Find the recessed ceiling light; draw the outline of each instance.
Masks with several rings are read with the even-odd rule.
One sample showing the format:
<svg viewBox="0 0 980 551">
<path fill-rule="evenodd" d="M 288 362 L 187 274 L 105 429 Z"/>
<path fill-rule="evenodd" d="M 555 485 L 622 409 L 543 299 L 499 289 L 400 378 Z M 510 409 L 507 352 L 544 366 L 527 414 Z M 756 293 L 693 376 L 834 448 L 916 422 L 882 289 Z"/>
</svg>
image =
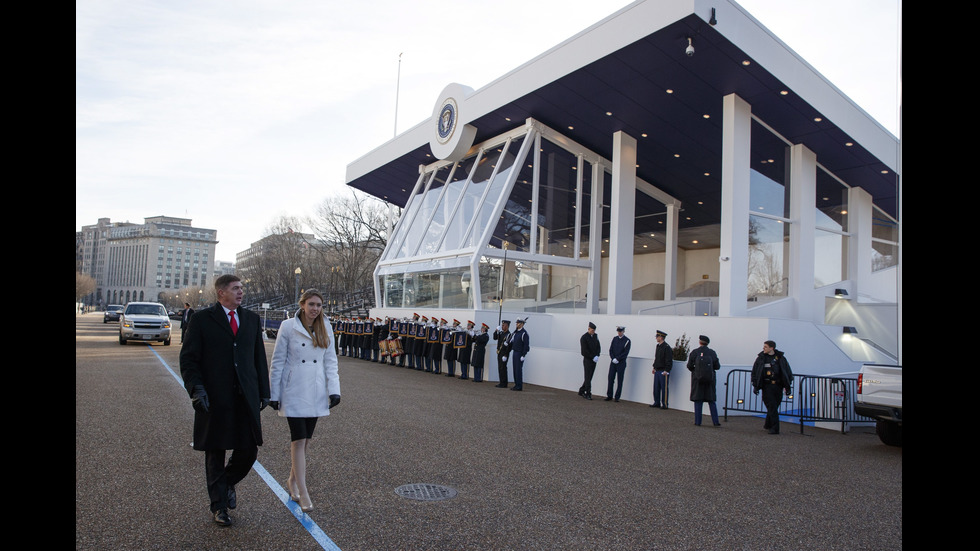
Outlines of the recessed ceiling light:
<svg viewBox="0 0 980 551">
<path fill-rule="evenodd" d="M 710 115 L 708 114 L 704 114 L 703 117 L 705 119 L 709 119 L 710 117 Z"/>
<path fill-rule="evenodd" d="M 743 66 L 747 66 L 751 64 L 752 63 L 748 60 L 743 60 L 742 63 Z"/>
<path fill-rule="evenodd" d="M 783 90 L 779 92 L 781 96 L 782 95 L 785 96 L 789 94 L 790 93 L 786 90 Z"/>
<path fill-rule="evenodd" d="M 846 141 L 845 146 L 850 147 L 854 145 L 853 142 L 847 142 Z"/>
<path fill-rule="evenodd" d="M 648 135 L 647 133 L 644 133 L 640 135 L 645 138 L 649 136 Z"/>
<path fill-rule="evenodd" d="M 816 122 L 822 122 L 822 118 L 820 117 L 815 117 L 814 120 Z"/>
<path fill-rule="evenodd" d="M 680 156 L 680 154 L 676 153 L 674 155 L 675 158 L 679 158 Z"/>
<path fill-rule="evenodd" d="M 574 130 L 574 127 L 570 125 L 567 128 L 570 130 Z"/>
<path fill-rule="evenodd" d="M 672 89 L 668 89 L 667 88 L 666 93 L 671 94 L 674 92 Z"/>
<path fill-rule="evenodd" d="M 613 114 L 609 111 L 607 111 L 606 114 L 607 116 L 611 116 Z"/>
</svg>

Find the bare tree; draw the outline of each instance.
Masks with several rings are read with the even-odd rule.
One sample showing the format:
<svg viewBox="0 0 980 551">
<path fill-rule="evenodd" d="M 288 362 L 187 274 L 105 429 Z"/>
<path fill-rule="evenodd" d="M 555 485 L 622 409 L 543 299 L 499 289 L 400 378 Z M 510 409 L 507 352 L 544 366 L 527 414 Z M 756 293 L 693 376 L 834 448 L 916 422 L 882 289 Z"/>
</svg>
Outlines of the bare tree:
<svg viewBox="0 0 980 551">
<path fill-rule="evenodd" d="M 347 295 L 373 287 L 373 270 L 386 244 L 388 235 L 388 216 L 385 204 L 374 198 L 352 190 L 350 195 L 329 197 L 320 204 L 307 222 L 318 240 L 310 245 L 330 275 L 327 283 L 332 293 Z"/>
<path fill-rule="evenodd" d="M 96 282 L 94 278 L 86 274 L 76 271 L 76 290 L 75 301 L 79 302 L 82 298 L 87 296 L 94 292 L 96 288 Z"/>
</svg>

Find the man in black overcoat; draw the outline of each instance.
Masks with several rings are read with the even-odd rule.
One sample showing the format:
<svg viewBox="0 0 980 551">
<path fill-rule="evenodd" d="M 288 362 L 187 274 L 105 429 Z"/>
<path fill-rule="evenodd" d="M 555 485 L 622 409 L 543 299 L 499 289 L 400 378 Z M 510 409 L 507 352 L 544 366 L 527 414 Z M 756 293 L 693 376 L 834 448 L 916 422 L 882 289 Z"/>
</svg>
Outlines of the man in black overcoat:
<svg viewBox="0 0 980 551">
<path fill-rule="evenodd" d="M 763 351 L 759 353 L 753 365 L 752 382 L 755 395 L 762 391 L 763 401 L 767 409 L 767 414 L 764 429 L 768 430 L 770 434 L 779 434 L 779 407 L 782 402 L 783 391 L 788 397 L 791 393 L 793 374 L 783 352 L 776 349 L 776 343 L 770 339 L 763 343 Z"/>
<path fill-rule="evenodd" d="M 218 301 L 214 306 L 194 313 L 180 355 L 180 372 L 195 411 L 193 449 L 205 452 L 207 486 L 214 522 L 226 527 L 232 523 L 227 510 L 237 506 L 236 484 L 246 476 L 256 459 L 258 446 L 262 444 L 260 412 L 269 402 L 270 392 L 267 359 L 258 315 L 242 307 L 243 287 L 239 278 L 233 275 L 222 275 L 215 282 Z M 226 450 L 233 450 L 230 459 L 225 463 Z"/>
</svg>

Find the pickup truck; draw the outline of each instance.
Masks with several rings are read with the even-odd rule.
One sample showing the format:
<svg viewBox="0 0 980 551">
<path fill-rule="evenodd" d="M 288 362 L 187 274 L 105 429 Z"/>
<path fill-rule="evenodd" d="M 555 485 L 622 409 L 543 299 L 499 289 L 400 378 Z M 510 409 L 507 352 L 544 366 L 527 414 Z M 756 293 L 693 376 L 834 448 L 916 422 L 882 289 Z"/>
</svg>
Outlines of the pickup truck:
<svg viewBox="0 0 980 551">
<path fill-rule="evenodd" d="M 874 419 L 876 423 L 876 432 L 882 442 L 887 445 L 902 447 L 902 367 L 872 364 L 865 364 L 859 373 L 857 385 L 857 399 L 854 405 L 854 410 L 856 414 Z"/>
</svg>

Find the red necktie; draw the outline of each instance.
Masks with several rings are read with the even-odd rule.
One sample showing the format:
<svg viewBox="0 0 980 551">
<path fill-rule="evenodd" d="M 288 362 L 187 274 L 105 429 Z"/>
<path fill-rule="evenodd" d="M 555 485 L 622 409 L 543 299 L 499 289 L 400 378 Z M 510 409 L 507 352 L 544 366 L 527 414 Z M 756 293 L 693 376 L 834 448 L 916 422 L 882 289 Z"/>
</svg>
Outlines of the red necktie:
<svg viewBox="0 0 980 551">
<path fill-rule="evenodd" d="M 233 332 L 233 334 L 237 336 L 238 325 L 235 316 L 235 311 L 233 310 L 229 311 L 230 321 L 231 328 Z"/>
</svg>

